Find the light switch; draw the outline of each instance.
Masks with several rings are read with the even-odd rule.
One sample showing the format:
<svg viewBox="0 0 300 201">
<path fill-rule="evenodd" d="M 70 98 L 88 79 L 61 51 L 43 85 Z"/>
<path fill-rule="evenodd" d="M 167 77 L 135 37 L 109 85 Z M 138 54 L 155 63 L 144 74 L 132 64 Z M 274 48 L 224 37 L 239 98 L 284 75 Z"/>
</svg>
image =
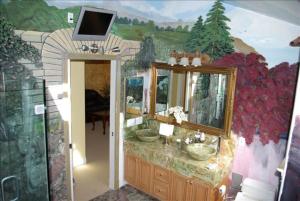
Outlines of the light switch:
<svg viewBox="0 0 300 201">
<path fill-rule="evenodd" d="M 36 115 L 44 114 L 45 112 L 45 107 L 42 103 L 41 105 L 35 105 L 34 107 L 34 111 Z"/>
<path fill-rule="evenodd" d="M 74 16 L 73 13 L 69 12 L 68 13 L 68 23 L 73 23 L 74 22 L 74 18 L 73 20 Z"/>
</svg>

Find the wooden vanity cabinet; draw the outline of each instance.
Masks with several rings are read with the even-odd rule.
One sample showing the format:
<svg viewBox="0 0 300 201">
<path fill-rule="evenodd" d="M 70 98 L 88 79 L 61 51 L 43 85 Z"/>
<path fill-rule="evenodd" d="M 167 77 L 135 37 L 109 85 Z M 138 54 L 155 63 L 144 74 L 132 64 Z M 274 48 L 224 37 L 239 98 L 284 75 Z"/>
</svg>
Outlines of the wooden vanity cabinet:
<svg viewBox="0 0 300 201">
<path fill-rule="evenodd" d="M 147 193 L 150 193 L 150 189 L 152 169 L 152 165 L 142 160 L 137 157 L 129 155 L 126 155 L 125 160 L 125 179 L 128 183 L 137 188 Z"/>
<path fill-rule="evenodd" d="M 141 190 L 147 193 L 148 193 L 152 192 L 150 191 L 151 187 L 151 183 L 152 165 L 142 160 L 139 160 L 139 170 L 138 170 L 140 182 L 139 180 L 139 186 Z"/>
<path fill-rule="evenodd" d="M 186 177 L 176 173 L 173 173 L 172 176 L 171 199 L 173 201 L 181 201 L 190 200 L 188 194 L 190 191 L 189 186 L 190 188 L 190 180 Z"/>
<path fill-rule="evenodd" d="M 202 183 L 200 180 L 196 179 L 189 178 L 161 167 L 154 165 L 136 157 L 129 155 L 125 155 L 125 178 L 128 183 L 133 186 L 144 192 L 149 194 L 157 198 L 162 201 L 221 201 L 223 200 L 219 195 L 217 188 L 213 188 L 209 185 Z"/>
<path fill-rule="evenodd" d="M 151 190 L 151 194 L 162 201 L 168 201 L 170 200 L 171 180 L 171 171 L 168 170 L 155 165 L 151 165 L 153 166 L 153 174 L 151 186 L 152 186 Z"/>
<path fill-rule="evenodd" d="M 138 158 L 134 156 L 126 155 L 125 160 L 125 178 L 128 183 L 136 187 L 138 187 L 138 182 L 139 184 L 138 178 L 139 174 L 138 173 Z"/>
<path fill-rule="evenodd" d="M 196 180 L 180 175 L 176 173 L 173 173 L 172 180 L 172 188 L 171 200 L 174 201 L 209 201 L 211 200 L 216 201 L 214 200 L 216 199 L 211 196 L 211 188 L 210 188 L 204 184 L 203 184 Z"/>
</svg>

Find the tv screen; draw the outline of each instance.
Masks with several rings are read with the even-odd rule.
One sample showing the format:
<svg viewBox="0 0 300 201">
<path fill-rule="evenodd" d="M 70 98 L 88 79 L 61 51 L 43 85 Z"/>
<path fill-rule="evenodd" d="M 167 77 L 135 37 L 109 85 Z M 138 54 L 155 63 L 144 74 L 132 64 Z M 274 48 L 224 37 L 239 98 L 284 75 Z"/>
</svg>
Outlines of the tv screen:
<svg viewBox="0 0 300 201">
<path fill-rule="evenodd" d="M 106 40 L 116 15 L 116 12 L 103 9 L 95 8 L 82 7 L 81 10 L 76 26 L 73 33 L 73 40 L 85 40 L 89 41 L 102 40 Z"/>
</svg>

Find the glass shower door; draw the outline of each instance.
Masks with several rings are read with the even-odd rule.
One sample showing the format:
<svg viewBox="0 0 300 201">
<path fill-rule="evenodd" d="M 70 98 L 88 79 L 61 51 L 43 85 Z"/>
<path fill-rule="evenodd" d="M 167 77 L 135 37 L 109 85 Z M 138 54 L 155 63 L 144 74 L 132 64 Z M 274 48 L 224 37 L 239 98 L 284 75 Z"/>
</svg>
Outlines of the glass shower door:
<svg viewBox="0 0 300 201">
<path fill-rule="evenodd" d="M 0 188 L 0 201 L 49 201 L 47 151 L 44 106 L 45 105 L 44 94 L 44 83 L 41 79 L 40 81 L 35 80 L 17 81 L 12 81 L 2 80 L 0 87 Z"/>
</svg>

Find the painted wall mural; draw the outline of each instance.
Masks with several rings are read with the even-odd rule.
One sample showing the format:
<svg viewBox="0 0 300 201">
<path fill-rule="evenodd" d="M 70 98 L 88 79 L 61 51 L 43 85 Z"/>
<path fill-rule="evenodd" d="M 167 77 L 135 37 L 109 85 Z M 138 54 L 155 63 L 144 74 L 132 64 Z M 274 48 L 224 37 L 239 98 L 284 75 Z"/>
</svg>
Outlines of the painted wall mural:
<svg viewBox="0 0 300 201">
<path fill-rule="evenodd" d="M 112 29 L 112 33 L 125 39 L 141 41 L 141 49 L 134 59 L 125 63 L 122 69 L 123 76 L 132 75 L 142 71 L 147 71 L 151 62 L 155 60 L 160 61 L 167 61 L 169 54 L 172 50 L 181 51 L 194 51 L 198 50 L 209 55 L 216 65 L 230 65 L 238 67 L 238 74 L 237 87 L 235 99 L 233 129 L 234 133 L 246 140 L 246 145 L 238 144 L 233 170 L 243 175 L 262 179 L 276 185 L 275 169 L 283 158 L 286 139 L 288 130 L 292 108 L 297 70 L 297 66 L 293 64 L 298 61 L 299 49 L 289 47 L 289 42 L 300 34 L 300 26 L 292 24 L 250 11 L 217 1 L 101 1 L 84 0 L 72 1 L 48 0 L 36 0 L 30 3 L 26 0 L 19 1 L 7 1 L 0 3 L 0 14 L 13 24 L 17 29 L 26 30 L 52 32 L 58 29 L 74 27 L 75 24 L 68 24 L 66 18 L 68 12 L 73 12 L 75 20 L 79 14 L 80 6 L 87 5 L 114 10 L 118 11 L 118 15 Z M 255 162 L 257 169 L 253 169 L 249 159 Z M 248 157 L 242 157 L 247 151 Z"/>
<path fill-rule="evenodd" d="M 251 144 L 253 140 L 254 135 L 258 134 L 262 143 L 267 145 L 271 140 L 278 143 L 282 134 L 287 135 L 291 113 L 293 108 L 294 96 L 296 84 L 298 68 L 296 64 L 290 65 L 286 62 L 280 64 L 270 69 L 267 68 L 264 57 L 260 55 L 253 53 L 246 55 L 239 53 L 235 53 L 233 54 L 224 56 L 224 57 L 214 62 L 215 64 L 223 66 L 238 66 L 238 71 L 236 89 L 233 118 L 233 131 L 237 134 L 243 136 L 246 140 L 246 144 Z"/>
</svg>

